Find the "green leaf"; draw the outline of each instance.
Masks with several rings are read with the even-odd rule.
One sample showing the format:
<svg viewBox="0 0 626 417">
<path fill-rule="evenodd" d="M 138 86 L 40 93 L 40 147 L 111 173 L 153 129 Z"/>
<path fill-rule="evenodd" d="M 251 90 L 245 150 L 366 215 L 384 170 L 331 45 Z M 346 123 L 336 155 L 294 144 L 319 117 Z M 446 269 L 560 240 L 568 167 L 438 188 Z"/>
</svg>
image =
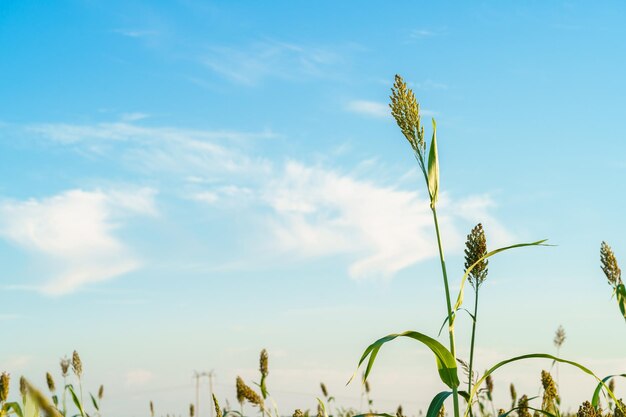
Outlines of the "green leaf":
<svg viewBox="0 0 626 417">
<path fill-rule="evenodd" d="M 532 410 L 545 415 L 549 417 L 557 417 L 555 415 L 543 410 L 534 408 L 532 407 L 526 407 L 530 410 Z M 511 413 L 514 411 L 518 410 L 522 407 L 515 407 L 508 411 L 503 414 L 498 415 L 498 417 L 506 417 Z"/>
<path fill-rule="evenodd" d="M 618 284 L 616 288 L 616 296 L 619 307 L 623 317 L 626 321 L 626 288 L 624 284 Z"/>
<path fill-rule="evenodd" d="M 592 399 L 591 403 L 593 407 L 597 409 L 599 404 L 599 397 L 603 387 L 606 386 L 606 382 L 615 377 L 626 377 L 626 374 L 618 374 L 614 375 L 610 375 L 602 379 L 602 380 L 597 386 L 592 397 Z"/>
<path fill-rule="evenodd" d="M 99 406 L 97 401 L 95 397 L 90 392 L 90 395 L 92 402 L 93 405 L 96 410 L 99 411 Z"/>
<path fill-rule="evenodd" d="M 82 417 L 85 417 L 85 413 L 81 402 L 76 394 L 74 389 L 72 385 L 68 385 L 67 387 L 70 392 L 72 399 L 74 403 L 78 409 Z"/>
<path fill-rule="evenodd" d="M 438 153 L 436 135 L 436 123 L 434 118 L 432 119 L 433 129 L 433 134 L 429 152 L 428 163 L 428 173 L 427 177 L 428 181 L 428 188 L 430 196 L 431 202 L 431 208 L 434 208 L 436 203 L 438 199 L 439 183 L 439 170 Z"/>
<path fill-rule="evenodd" d="M 468 310 L 464 308 L 462 308 L 458 310 L 452 312 L 452 317 L 454 317 L 456 314 L 457 311 L 465 311 L 469 315 L 472 320 L 472 322 L 476 321 L 475 316 Z M 447 315 L 443 322 L 438 333 L 438 337 L 440 336 L 444 328 L 446 323 L 448 322 L 449 318 Z M 454 318 L 453 318 L 453 322 L 454 320 Z"/>
<path fill-rule="evenodd" d="M 484 260 L 489 258 L 501 252 L 516 248 L 532 246 L 549 246 L 544 244 L 548 239 L 544 239 L 534 242 L 526 243 L 522 243 L 500 248 L 494 250 L 484 255 L 475 262 L 467 269 L 462 278 L 459 292 L 456 303 L 453 310 L 456 311 L 460 308 L 463 302 L 464 294 L 464 286 L 470 273 L 473 269 L 473 268 Z M 454 322 L 454 318 L 453 316 L 451 326 L 453 326 Z"/>
<path fill-rule="evenodd" d="M 589 369 L 575 362 L 559 358 L 549 354 L 537 353 L 533 354 L 530 354 L 514 357 L 500 362 L 495 365 L 485 372 L 483 376 L 479 379 L 473 387 L 470 393 L 470 400 L 475 397 L 480 387 L 487 377 L 501 367 L 505 365 L 513 362 L 527 359 L 538 358 L 552 359 L 554 361 L 571 365 L 579 369 L 585 373 L 594 377 L 599 382 L 604 385 L 604 382 Z M 467 417 L 469 413 L 469 405 L 464 413 L 464 417 Z M 617 400 L 610 391 L 609 394 L 616 404 Z"/>
<path fill-rule="evenodd" d="M 7 411 L 12 410 L 19 417 L 23 417 L 23 414 L 21 406 L 16 402 L 9 402 L 5 403 L 3 408 Z"/>
<path fill-rule="evenodd" d="M 322 412 L 322 416 L 325 417 L 329 417 L 327 412 L 326 409 L 324 402 L 318 397 L 316 398 L 321 408 Z"/>
<path fill-rule="evenodd" d="M 427 411 L 426 417 L 437 417 L 445 401 L 453 393 L 450 391 L 444 391 L 437 394 L 432 400 Z"/>
<path fill-rule="evenodd" d="M 363 380 L 367 379 L 380 348 L 386 343 L 391 341 L 399 337 L 408 337 L 418 341 L 424 344 L 434 353 L 440 378 L 449 387 L 453 389 L 459 386 L 456 361 L 448 349 L 436 340 L 416 331 L 407 331 L 402 333 L 389 335 L 378 340 L 370 345 L 363 354 L 357 366 L 357 370 L 367 358 L 368 360 L 364 374 Z M 357 372 L 355 372 L 348 383 L 353 379 Z"/>
</svg>

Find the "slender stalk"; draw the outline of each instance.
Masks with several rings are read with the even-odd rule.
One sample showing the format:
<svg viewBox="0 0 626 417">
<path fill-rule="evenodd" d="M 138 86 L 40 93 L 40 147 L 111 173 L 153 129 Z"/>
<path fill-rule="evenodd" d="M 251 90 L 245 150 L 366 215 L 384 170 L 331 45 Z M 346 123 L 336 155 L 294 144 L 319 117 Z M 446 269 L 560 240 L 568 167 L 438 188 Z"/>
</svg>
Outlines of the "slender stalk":
<svg viewBox="0 0 626 417">
<path fill-rule="evenodd" d="M 442 245 L 436 209 L 433 204 L 431 208 L 436 232 L 438 248 L 446 297 L 448 320 L 449 326 L 448 331 L 449 335 L 450 351 L 453 356 L 456 360 L 454 330 L 452 324 L 452 310 L 449 287 L 446 267 Z M 458 388 L 454 387 L 453 390 L 454 417 L 459 417 L 459 401 Z"/>
<path fill-rule="evenodd" d="M 475 290 L 475 298 L 474 313 L 472 329 L 470 350 L 469 373 L 468 392 L 471 392 L 472 387 L 473 373 L 473 364 L 474 354 L 475 338 L 477 318 L 478 295 L 479 293 L 478 289 L 478 285 L 476 285 Z M 472 408 L 470 404 L 470 416 L 472 416 Z"/>
</svg>

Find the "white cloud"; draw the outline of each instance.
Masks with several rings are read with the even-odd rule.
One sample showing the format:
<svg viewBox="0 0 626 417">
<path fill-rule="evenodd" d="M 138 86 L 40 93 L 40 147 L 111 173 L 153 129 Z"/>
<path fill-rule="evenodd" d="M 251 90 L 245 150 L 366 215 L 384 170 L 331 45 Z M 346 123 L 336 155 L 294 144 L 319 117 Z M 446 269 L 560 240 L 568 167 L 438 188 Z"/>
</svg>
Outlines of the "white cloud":
<svg viewBox="0 0 626 417">
<path fill-rule="evenodd" d="M 154 204 L 155 190 L 144 188 L 139 190 L 117 191 L 94 191 L 72 190 L 47 198 L 22 201 L 5 201 L 0 204 L 0 235 L 29 251 L 50 260 L 58 267 L 47 280 L 36 287 L 41 292 L 52 295 L 58 295 L 70 293 L 88 284 L 113 278 L 137 269 L 141 263 L 113 233 L 124 217 L 130 214 L 155 215 L 156 211 Z"/>
<path fill-rule="evenodd" d="M 142 386 L 153 380 L 154 374 L 150 371 L 143 369 L 133 369 L 128 371 L 125 375 L 125 385 L 128 387 L 137 387 Z"/>
<path fill-rule="evenodd" d="M 263 200 L 273 208 L 275 215 L 272 221 L 272 233 L 280 250 L 293 252 L 303 257 L 314 257 L 338 254 L 352 255 L 354 259 L 349 266 L 350 276 L 357 279 L 372 277 L 390 277 L 404 268 L 437 255 L 432 224 L 432 214 L 425 196 L 390 186 L 380 186 L 370 180 L 364 180 L 317 167 L 309 167 L 297 162 L 289 162 L 280 177 L 266 184 L 263 193 Z M 488 213 L 493 203 L 487 196 L 475 197 L 458 201 L 452 201 L 444 195 L 440 203 L 442 232 L 450 250 L 460 250 L 465 234 L 458 231 L 458 226 L 481 219 L 496 227 L 495 241 L 509 240 L 512 236 Z"/>
<path fill-rule="evenodd" d="M 384 103 L 375 101 L 359 100 L 355 100 L 349 102 L 346 107 L 348 111 L 378 118 L 385 118 L 390 117 L 390 110 L 388 105 Z"/>
</svg>

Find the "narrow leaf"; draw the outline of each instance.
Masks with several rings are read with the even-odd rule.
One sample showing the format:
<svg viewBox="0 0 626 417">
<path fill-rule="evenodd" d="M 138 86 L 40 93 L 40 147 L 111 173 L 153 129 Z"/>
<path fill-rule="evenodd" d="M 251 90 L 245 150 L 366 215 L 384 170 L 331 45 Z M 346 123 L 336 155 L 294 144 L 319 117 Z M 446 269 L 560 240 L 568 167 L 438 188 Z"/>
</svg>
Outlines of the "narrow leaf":
<svg viewBox="0 0 626 417">
<path fill-rule="evenodd" d="M 599 397 L 603 387 L 606 386 L 606 382 L 608 382 L 611 378 L 618 377 L 626 377 L 626 374 L 617 374 L 615 375 L 610 375 L 602 379 L 601 383 L 598 384 L 593 394 L 591 403 L 593 407 L 597 409 L 599 405 Z"/>
<path fill-rule="evenodd" d="M 433 134 L 430 147 L 428 161 L 428 186 L 431 202 L 431 208 L 434 208 L 436 203 L 438 199 L 439 183 L 439 170 L 438 153 L 436 135 L 436 123 L 434 118 L 432 119 L 433 129 Z"/>
<path fill-rule="evenodd" d="M 386 343 L 400 337 L 407 337 L 418 341 L 424 344 L 432 351 L 435 356 L 440 379 L 449 387 L 453 389 L 459 386 L 456 361 L 448 349 L 436 340 L 416 331 L 407 331 L 402 333 L 389 335 L 378 340 L 370 345 L 363 354 L 358 364 L 357 369 L 361 366 L 366 359 L 369 359 L 364 373 L 363 380 L 366 380 L 370 372 L 376 357 L 381 347 Z M 349 382 L 353 379 L 356 374 L 356 370 Z"/>
<path fill-rule="evenodd" d="M 78 409 L 82 417 L 85 417 L 85 413 L 82 404 L 78 398 L 73 387 L 74 386 L 68 385 L 68 389 L 70 392 L 72 399 L 74 403 Z"/>
<path fill-rule="evenodd" d="M 96 410 L 99 411 L 99 408 L 98 403 L 95 397 L 90 392 L 90 395 L 92 402 L 93 405 Z"/>
<path fill-rule="evenodd" d="M 456 303 L 453 310 L 455 311 L 459 309 L 463 303 L 464 293 L 464 286 L 470 273 L 473 269 L 473 268 L 484 260 L 489 258 L 501 252 L 516 248 L 532 246 L 548 246 L 543 244 L 548 240 L 546 239 L 534 242 L 517 244 L 509 246 L 496 249 L 482 256 L 467 269 L 462 278 L 459 292 Z M 453 316 L 452 322 L 454 322 L 454 318 Z"/>
<path fill-rule="evenodd" d="M 444 391 L 437 394 L 432 400 L 427 411 L 426 417 L 437 417 L 445 401 L 452 393 L 451 391 Z"/>
<path fill-rule="evenodd" d="M 479 379 L 470 392 L 470 400 L 472 400 L 476 395 L 482 384 L 488 376 L 504 365 L 514 362 L 527 359 L 540 358 L 551 359 L 558 362 L 571 365 L 579 369 L 585 373 L 594 377 L 597 381 L 603 385 L 605 385 L 603 381 L 587 368 L 575 362 L 559 358 L 549 354 L 538 353 L 534 354 L 530 354 L 514 357 L 500 362 L 495 365 L 485 372 L 483 376 Z M 469 416 L 469 405 L 464 413 L 464 417 Z M 609 390 L 609 394 L 616 404 L 617 400 Z"/>
</svg>

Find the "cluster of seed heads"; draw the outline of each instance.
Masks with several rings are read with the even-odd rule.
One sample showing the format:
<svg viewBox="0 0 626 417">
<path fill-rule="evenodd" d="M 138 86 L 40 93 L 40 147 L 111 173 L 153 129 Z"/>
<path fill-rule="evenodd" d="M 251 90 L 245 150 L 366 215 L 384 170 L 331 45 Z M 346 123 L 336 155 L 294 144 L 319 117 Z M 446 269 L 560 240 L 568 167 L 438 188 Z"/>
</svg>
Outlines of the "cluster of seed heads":
<svg viewBox="0 0 626 417">
<path fill-rule="evenodd" d="M 0 403 L 3 403 L 7 401 L 9 396 L 10 374 L 6 373 L 8 372 L 3 372 L 0 376 Z"/>
<path fill-rule="evenodd" d="M 621 276 L 621 271 L 618 265 L 617 260 L 610 246 L 606 242 L 602 242 L 600 251 L 601 257 L 601 267 L 603 271 L 606 276 L 609 283 L 614 287 L 622 283 Z"/>
<path fill-rule="evenodd" d="M 403 134 L 406 138 L 418 156 L 418 161 L 423 165 L 423 158 L 425 151 L 424 131 L 420 121 L 419 106 L 412 90 L 408 88 L 401 76 L 396 75 L 394 85 L 392 89 L 391 101 L 390 106 L 394 117 Z"/>
<path fill-rule="evenodd" d="M 263 401 L 259 395 L 244 382 L 242 378 L 238 376 L 236 380 L 236 385 L 237 399 L 241 405 L 246 400 L 252 404 L 258 406 L 262 410 L 264 409 L 264 405 Z"/>
<path fill-rule="evenodd" d="M 82 368 L 82 362 L 78 353 L 75 349 L 72 355 L 72 361 L 71 363 L 74 374 L 79 378 L 82 376 L 83 369 Z"/>
<path fill-rule="evenodd" d="M 541 381 L 544 391 L 542 403 L 542 409 L 548 412 L 553 413 L 555 408 L 554 403 L 557 398 L 558 394 L 556 384 L 549 372 L 542 370 L 541 375 Z"/>
<path fill-rule="evenodd" d="M 487 254 L 487 246 L 485 234 L 482 225 L 480 223 L 475 226 L 467 237 L 465 251 L 465 268 L 466 272 L 473 266 L 469 273 L 468 279 L 470 283 L 474 288 L 478 288 L 486 278 L 488 271 L 488 261 L 481 258 Z"/>
<path fill-rule="evenodd" d="M 589 401 L 585 401 L 579 408 L 578 412 L 577 413 L 577 417 L 602 417 L 602 411 L 599 407 L 597 411 Z"/>
</svg>

